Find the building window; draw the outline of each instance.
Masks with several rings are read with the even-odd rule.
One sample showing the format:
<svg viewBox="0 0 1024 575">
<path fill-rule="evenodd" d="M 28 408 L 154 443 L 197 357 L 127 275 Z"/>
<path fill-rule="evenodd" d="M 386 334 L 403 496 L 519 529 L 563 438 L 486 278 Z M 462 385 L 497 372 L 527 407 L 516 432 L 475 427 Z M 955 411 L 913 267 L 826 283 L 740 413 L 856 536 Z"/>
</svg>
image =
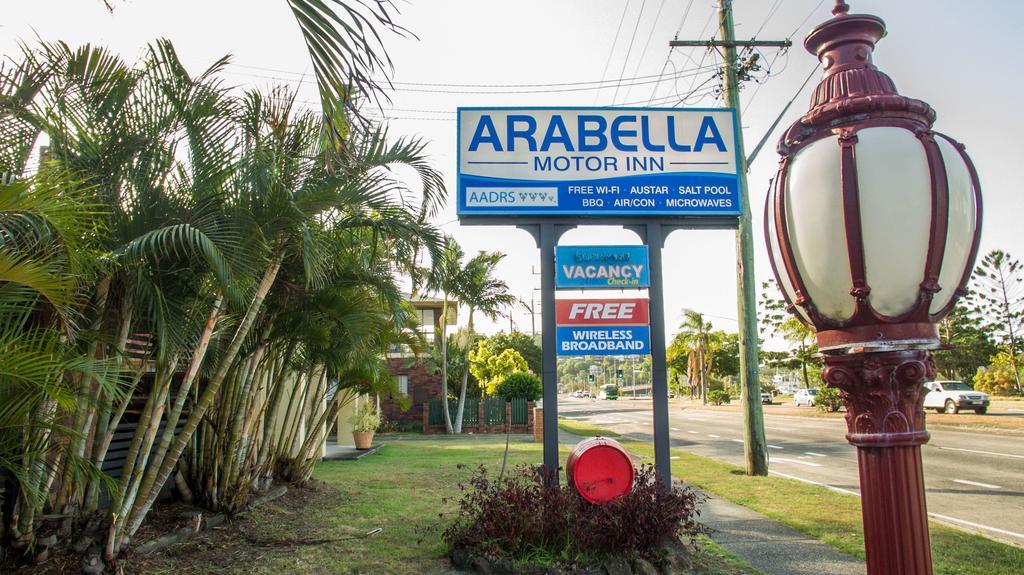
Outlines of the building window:
<svg viewBox="0 0 1024 575">
<path fill-rule="evenodd" d="M 402 395 L 408 396 L 408 375 L 395 375 L 395 379 L 398 390 Z"/>
<path fill-rule="evenodd" d="M 434 328 L 435 317 L 433 309 L 419 309 L 419 317 L 421 328 L 429 330 L 432 332 Z"/>
</svg>

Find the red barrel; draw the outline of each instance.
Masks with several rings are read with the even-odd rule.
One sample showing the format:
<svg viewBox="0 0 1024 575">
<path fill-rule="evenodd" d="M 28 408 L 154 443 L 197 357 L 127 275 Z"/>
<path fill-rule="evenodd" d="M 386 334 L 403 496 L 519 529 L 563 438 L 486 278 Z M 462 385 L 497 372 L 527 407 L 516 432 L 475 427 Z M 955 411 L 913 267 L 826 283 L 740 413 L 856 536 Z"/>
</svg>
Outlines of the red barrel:
<svg viewBox="0 0 1024 575">
<path fill-rule="evenodd" d="M 577 444 L 569 455 L 566 466 L 568 481 L 582 497 L 590 503 L 603 504 L 630 491 L 634 480 L 634 470 L 632 462 L 626 450 L 617 441 L 599 436 L 583 440 Z"/>
</svg>

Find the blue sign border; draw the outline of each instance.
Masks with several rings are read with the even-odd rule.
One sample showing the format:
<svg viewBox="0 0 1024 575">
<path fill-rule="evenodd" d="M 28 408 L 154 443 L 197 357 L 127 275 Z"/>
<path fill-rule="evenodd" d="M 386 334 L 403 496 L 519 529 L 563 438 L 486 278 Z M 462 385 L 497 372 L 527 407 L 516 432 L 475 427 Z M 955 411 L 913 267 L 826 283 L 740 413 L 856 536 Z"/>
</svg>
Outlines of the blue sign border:
<svg viewBox="0 0 1024 575">
<path fill-rule="evenodd" d="M 651 355 L 650 326 L 592 325 L 574 325 L 570 326 L 556 326 L 556 356 L 584 356 L 588 355 L 613 356 Z M 643 348 L 638 351 L 623 352 L 619 351 L 578 351 L 566 352 L 562 351 L 562 342 L 573 340 L 569 333 L 574 330 L 597 330 L 620 331 L 629 331 L 633 334 L 632 341 L 643 341 Z"/>
<path fill-rule="evenodd" d="M 669 217 L 691 218 L 696 217 L 737 217 L 741 215 L 743 201 L 740 180 L 741 159 L 739 153 L 739 145 L 734 146 L 737 174 L 727 174 L 703 172 L 689 172 L 675 177 L 719 178 L 735 182 L 736 194 L 735 206 L 730 209 L 698 209 L 690 208 L 670 210 L 664 209 L 602 209 L 598 210 L 531 207 L 492 209 L 469 208 L 465 204 L 461 166 L 461 112 L 486 110 L 499 111 L 533 110 L 538 111 L 573 111 L 577 110 L 596 111 L 661 111 L 684 112 L 729 112 L 732 118 L 734 135 L 737 141 L 742 137 L 735 108 L 730 107 L 714 108 L 613 107 L 558 106 L 461 106 L 456 108 L 456 136 L 457 144 L 456 167 L 456 215 L 460 218 L 486 216 L 513 218 L 527 216 L 556 216 L 664 218 Z M 515 187 L 551 187 L 551 181 L 538 180 L 530 183 L 517 182 Z M 572 183 L 572 180 L 560 180 L 561 183 Z M 658 178 L 661 174 L 647 174 Z"/>
<path fill-rule="evenodd" d="M 555 247 L 555 289 L 641 289 L 650 287 L 649 251 L 647 245 L 618 245 L 614 246 L 594 245 L 579 245 L 563 246 Z M 571 264 L 574 253 L 583 250 L 590 251 L 599 254 L 603 252 L 609 254 L 627 254 L 626 263 L 642 264 L 643 268 L 637 284 L 617 285 L 600 284 L 601 278 L 589 278 L 571 279 L 563 276 L 563 266 Z M 611 265 L 598 263 L 593 265 Z"/>
</svg>

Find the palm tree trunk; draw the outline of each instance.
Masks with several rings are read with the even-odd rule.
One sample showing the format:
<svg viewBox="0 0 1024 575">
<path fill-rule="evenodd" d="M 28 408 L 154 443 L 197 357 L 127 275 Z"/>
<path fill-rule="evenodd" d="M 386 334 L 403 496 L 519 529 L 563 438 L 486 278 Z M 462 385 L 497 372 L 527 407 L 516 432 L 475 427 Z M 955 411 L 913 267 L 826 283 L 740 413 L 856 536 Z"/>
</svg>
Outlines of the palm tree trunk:
<svg viewBox="0 0 1024 575">
<path fill-rule="evenodd" d="M 285 256 L 283 241 L 279 241 L 275 247 L 274 256 L 265 272 L 248 308 L 221 360 L 219 367 L 212 377 L 189 416 L 184 427 L 161 462 L 159 469 L 151 468 L 147 474 L 147 481 L 151 486 L 147 492 L 138 494 L 142 501 L 137 501 L 130 516 L 126 531 L 127 535 L 132 535 L 138 530 L 153 504 L 159 491 L 165 483 L 176 466 L 177 462 L 203 417 L 213 403 L 219 388 L 231 368 L 263 305 L 264 299 L 275 281 Z M 105 555 L 111 560 L 124 543 L 124 534 L 108 542 Z M 126 521 L 122 518 L 115 518 L 115 523 Z"/>
<path fill-rule="evenodd" d="M 441 381 L 442 409 L 447 433 L 452 434 L 454 431 L 448 407 L 448 381 L 447 377 L 448 373 L 447 342 L 447 320 L 449 300 L 449 295 L 447 291 L 444 291 L 443 299 L 440 336 L 441 338 Z"/>
<path fill-rule="evenodd" d="M 701 388 L 701 392 L 703 400 L 703 404 L 707 405 L 707 390 L 708 390 L 706 378 L 705 361 L 703 345 L 698 348 L 698 365 Z"/>
<path fill-rule="evenodd" d="M 800 349 L 800 356 L 802 372 L 803 379 L 805 384 L 805 388 L 810 389 L 809 378 L 807 366 L 806 353 L 804 345 L 801 340 Z"/>
<path fill-rule="evenodd" d="M 465 402 L 468 383 L 469 367 L 469 358 L 473 333 L 473 319 L 474 309 L 471 305 L 468 309 L 467 334 L 467 338 L 464 357 L 464 367 L 462 375 L 456 419 L 456 424 L 455 433 L 462 433 L 462 427 L 463 423 Z"/>
<path fill-rule="evenodd" d="M 79 384 L 74 415 L 73 432 L 68 441 L 68 454 L 82 458 L 92 421 L 94 405 L 92 399 L 94 383 L 92 376 L 81 376 Z M 89 329 L 94 332 L 100 332 L 106 312 L 111 282 L 111 275 L 105 275 L 97 285 L 95 295 L 96 313 Z M 70 466 L 64 470 L 60 489 L 53 507 L 62 511 L 68 503 L 76 499 L 79 488 L 73 470 Z M 96 360 L 101 342 L 97 339 L 88 344 L 88 356 L 91 362 Z"/>
</svg>

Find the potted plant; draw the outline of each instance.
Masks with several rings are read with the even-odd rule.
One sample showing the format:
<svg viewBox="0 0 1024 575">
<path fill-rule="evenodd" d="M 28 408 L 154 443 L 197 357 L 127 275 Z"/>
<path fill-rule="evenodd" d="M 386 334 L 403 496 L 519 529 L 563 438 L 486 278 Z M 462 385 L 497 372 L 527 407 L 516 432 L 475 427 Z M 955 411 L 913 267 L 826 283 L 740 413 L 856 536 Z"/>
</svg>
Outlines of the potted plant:
<svg viewBox="0 0 1024 575">
<path fill-rule="evenodd" d="M 348 419 L 353 428 L 353 436 L 356 449 L 365 450 L 371 447 L 374 434 L 382 422 L 382 417 L 380 412 L 374 402 L 367 401 L 357 409 L 354 415 Z"/>
</svg>

